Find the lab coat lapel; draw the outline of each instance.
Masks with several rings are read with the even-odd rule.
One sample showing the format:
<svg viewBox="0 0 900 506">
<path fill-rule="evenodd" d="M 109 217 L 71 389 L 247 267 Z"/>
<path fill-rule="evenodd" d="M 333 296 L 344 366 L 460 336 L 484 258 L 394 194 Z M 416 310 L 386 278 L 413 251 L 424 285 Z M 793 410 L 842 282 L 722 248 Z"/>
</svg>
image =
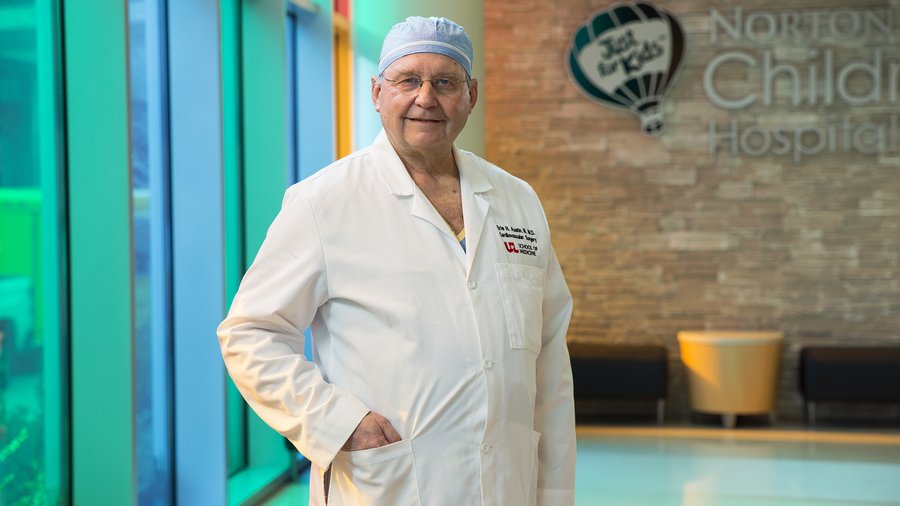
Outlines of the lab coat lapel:
<svg viewBox="0 0 900 506">
<path fill-rule="evenodd" d="M 473 162 L 470 157 L 462 155 L 458 149 L 454 146 L 454 153 L 458 169 L 460 172 L 463 212 L 466 235 L 467 277 L 471 271 L 475 257 L 482 237 L 484 226 L 491 204 L 484 194 L 491 190 L 492 186 Z"/>
<path fill-rule="evenodd" d="M 421 190 L 416 187 L 413 194 L 412 201 L 412 205 L 410 211 L 412 216 L 424 220 L 428 222 L 441 231 L 455 240 L 450 230 L 448 225 Z"/>
<path fill-rule="evenodd" d="M 410 213 L 413 217 L 424 220 L 432 225 L 451 239 L 451 243 L 455 243 L 456 239 L 449 226 L 437 211 L 425 195 L 415 184 L 387 137 L 383 129 L 374 142 L 382 159 L 378 165 L 378 169 L 392 194 L 398 197 L 411 198 Z M 456 243 L 456 256 L 461 263 L 465 263 L 465 257 L 461 247 Z M 468 232 L 467 228 L 467 247 L 468 245 Z"/>
<path fill-rule="evenodd" d="M 414 182 L 407 172 L 402 162 L 388 139 L 384 130 L 382 130 L 373 143 L 373 150 L 378 156 L 376 160 L 375 166 L 388 188 L 391 194 L 398 197 L 410 197 L 414 195 L 415 186 Z"/>
</svg>

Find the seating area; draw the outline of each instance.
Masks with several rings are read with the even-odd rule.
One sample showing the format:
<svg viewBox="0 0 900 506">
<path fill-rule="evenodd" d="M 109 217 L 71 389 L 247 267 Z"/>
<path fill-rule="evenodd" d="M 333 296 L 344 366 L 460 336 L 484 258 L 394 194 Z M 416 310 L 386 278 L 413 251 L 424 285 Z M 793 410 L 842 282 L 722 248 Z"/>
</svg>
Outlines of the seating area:
<svg viewBox="0 0 900 506">
<path fill-rule="evenodd" d="M 661 426 L 665 417 L 665 404 L 668 386 L 668 353 L 666 347 L 659 345 L 630 345 L 574 342 L 569 344 L 574 384 L 574 396 L 577 401 L 598 401 L 651 400 L 656 401 L 656 420 Z"/>
<path fill-rule="evenodd" d="M 801 348 L 797 362 L 779 365 L 778 356 L 755 361 L 745 358 L 728 357 L 718 360 L 682 351 L 688 382 L 692 411 L 697 412 L 725 413 L 731 421 L 725 426 L 734 427 L 734 415 L 765 413 L 774 425 L 774 410 L 778 369 L 795 365 L 798 369 L 799 388 L 803 398 L 806 423 L 812 426 L 816 424 L 816 407 L 822 403 L 900 403 L 900 346 L 807 346 Z M 665 346 L 653 344 L 626 344 L 571 342 L 569 346 L 573 376 L 577 415 L 588 415 L 600 403 L 615 401 L 656 401 L 656 424 L 664 424 L 669 382 L 669 353 Z M 753 399 L 752 408 L 708 406 L 714 396 L 718 403 L 746 403 Z M 732 354 L 753 353 L 753 349 L 741 341 L 741 345 L 724 347 Z M 753 366 L 744 373 L 734 372 L 745 362 Z M 705 392 L 714 386 L 722 391 L 713 396 Z M 763 364 L 773 364 L 775 370 L 769 372 Z M 779 346 L 774 348 L 777 355 L 781 355 Z"/>
<path fill-rule="evenodd" d="M 703 330 L 691 331 L 680 331 L 677 335 L 682 364 L 684 364 L 692 413 L 719 415 L 724 426 L 731 428 L 735 427 L 739 417 L 765 415 L 771 425 L 775 424 L 777 397 L 784 335 L 779 331 Z"/>
<path fill-rule="evenodd" d="M 900 347 L 805 347 L 800 352 L 800 389 L 804 399 L 806 421 L 810 425 L 816 425 L 816 405 L 823 402 L 859 402 L 900 403 Z"/>
</svg>

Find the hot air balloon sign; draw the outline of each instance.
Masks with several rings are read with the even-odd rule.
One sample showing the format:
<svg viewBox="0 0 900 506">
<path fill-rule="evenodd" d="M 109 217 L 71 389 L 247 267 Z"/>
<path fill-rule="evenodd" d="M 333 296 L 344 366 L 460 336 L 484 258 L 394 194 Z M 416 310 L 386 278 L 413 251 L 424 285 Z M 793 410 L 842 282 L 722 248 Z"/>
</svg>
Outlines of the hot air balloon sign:
<svg viewBox="0 0 900 506">
<path fill-rule="evenodd" d="M 643 1 L 629 4 L 618 4 L 596 13 L 575 32 L 568 56 L 568 67 L 570 75 L 577 86 L 587 97 L 607 107 L 626 110 L 640 117 L 642 133 L 653 136 L 661 135 L 666 126 L 662 104 L 663 99 L 673 83 L 683 62 L 684 42 L 684 31 L 677 19 L 663 9 Z"/>
</svg>

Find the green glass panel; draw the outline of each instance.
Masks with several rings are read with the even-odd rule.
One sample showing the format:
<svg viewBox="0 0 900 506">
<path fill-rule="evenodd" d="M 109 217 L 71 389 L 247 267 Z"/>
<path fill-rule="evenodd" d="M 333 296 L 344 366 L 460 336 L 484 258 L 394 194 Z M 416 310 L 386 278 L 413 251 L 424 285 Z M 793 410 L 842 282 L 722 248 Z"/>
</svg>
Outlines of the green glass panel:
<svg viewBox="0 0 900 506">
<path fill-rule="evenodd" d="M 221 0 L 222 72 L 224 165 L 226 295 L 228 303 L 233 299 L 245 269 L 243 244 L 244 240 L 243 205 L 241 178 L 241 105 L 240 9 L 239 0 Z M 246 444 L 246 417 L 247 407 L 233 382 L 228 377 L 226 405 L 227 461 L 228 475 L 232 476 L 247 465 Z"/>
<path fill-rule="evenodd" d="M 132 269 L 132 206 L 130 174 L 127 3 L 122 1 L 67 0 L 63 3 L 68 189 L 71 334 L 72 497 L 75 505 L 130 505 L 136 502 L 134 391 L 134 349 Z"/>
<path fill-rule="evenodd" d="M 251 263 L 280 207 L 289 180 L 287 139 L 286 72 L 285 6 L 278 2 L 241 2 L 242 102 L 244 193 L 245 257 L 247 264 Z M 286 470 L 290 460 L 281 435 L 269 427 L 252 411 L 247 411 L 247 430 L 248 466 Z"/>
<path fill-rule="evenodd" d="M 247 266 L 252 260 L 280 206 L 288 178 L 285 43 L 285 4 L 278 2 L 241 2 L 237 0 L 222 0 L 224 149 L 225 156 L 226 272 L 226 288 L 229 303 Z M 284 438 L 261 421 L 247 406 L 229 380 L 227 404 L 228 426 L 228 504 L 239 504 L 259 493 L 289 468 L 291 455 L 285 447 Z"/>
<path fill-rule="evenodd" d="M 62 301 L 64 274 L 61 252 L 65 251 L 61 211 L 61 175 L 57 133 L 60 127 L 58 76 L 58 33 L 56 8 L 52 2 L 19 1 L 0 4 L 0 505 L 68 504 L 67 461 L 67 400 L 65 396 L 66 362 L 62 345 L 65 341 L 60 322 L 65 320 Z"/>
</svg>

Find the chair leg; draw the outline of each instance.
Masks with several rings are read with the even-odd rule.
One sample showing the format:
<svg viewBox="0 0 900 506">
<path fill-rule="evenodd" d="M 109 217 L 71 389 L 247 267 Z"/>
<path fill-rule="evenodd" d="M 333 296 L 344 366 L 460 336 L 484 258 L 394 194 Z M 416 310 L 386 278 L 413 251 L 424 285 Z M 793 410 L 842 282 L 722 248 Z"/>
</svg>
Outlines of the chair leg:
<svg viewBox="0 0 900 506">
<path fill-rule="evenodd" d="M 657 425 L 664 425 L 665 407 L 665 399 L 657 399 Z"/>
<path fill-rule="evenodd" d="M 736 422 L 737 414 L 722 414 L 722 421 L 724 426 L 730 429 L 736 427 Z"/>
<path fill-rule="evenodd" d="M 816 406 L 814 401 L 805 401 L 805 407 L 806 421 L 808 426 L 815 427 L 816 423 Z"/>
</svg>

